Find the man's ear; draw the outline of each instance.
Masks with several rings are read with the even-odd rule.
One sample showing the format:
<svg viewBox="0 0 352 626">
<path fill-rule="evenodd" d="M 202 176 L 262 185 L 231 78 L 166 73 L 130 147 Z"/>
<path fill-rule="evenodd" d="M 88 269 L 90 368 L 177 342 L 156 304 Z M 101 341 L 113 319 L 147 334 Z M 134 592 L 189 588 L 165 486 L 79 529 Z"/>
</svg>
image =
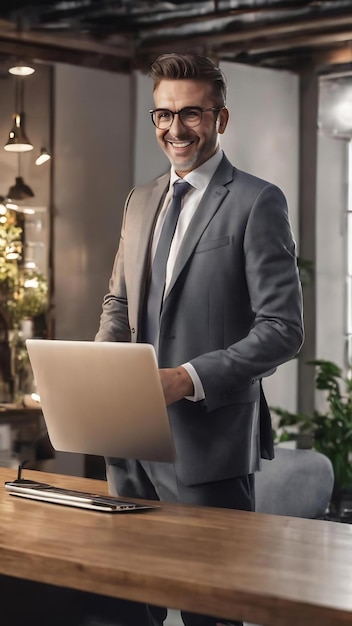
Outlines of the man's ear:
<svg viewBox="0 0 352 626">
<path fill-rule="evenodd" d="M 220 111 L 218 115 L 217 122 L 217 131 L 219 134 L 223 134 L 227 126 L 229 118 L 229 112 L 226 106 L 225 108 Z"/>
</svg>

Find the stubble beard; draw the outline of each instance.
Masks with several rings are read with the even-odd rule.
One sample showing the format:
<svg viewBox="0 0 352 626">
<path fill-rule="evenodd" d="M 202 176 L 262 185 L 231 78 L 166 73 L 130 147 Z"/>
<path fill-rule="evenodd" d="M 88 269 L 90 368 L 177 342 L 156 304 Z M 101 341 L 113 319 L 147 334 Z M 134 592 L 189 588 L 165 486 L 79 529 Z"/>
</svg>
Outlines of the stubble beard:
<svg viewBox="0 0 352 626">
<path fill-rule="evenodd" d="M 198 159 L 199 154 L 197 150 L 192 157 L 192 158 L 187 161 L 185 161 L 179 162 L 169 157 L 171 164 L 176 172 L 187 172 L 192 170 L 196 164 Z"/>
</svg>

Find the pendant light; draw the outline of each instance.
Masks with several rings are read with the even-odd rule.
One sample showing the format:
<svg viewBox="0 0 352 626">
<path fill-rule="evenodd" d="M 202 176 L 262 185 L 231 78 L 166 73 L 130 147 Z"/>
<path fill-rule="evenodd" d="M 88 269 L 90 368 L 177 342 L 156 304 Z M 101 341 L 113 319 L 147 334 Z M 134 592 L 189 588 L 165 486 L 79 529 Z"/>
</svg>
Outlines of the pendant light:
<svg viewBox="0 0 352 626">
<path fill-rule="evenodd" d="M 9 134 L 9 138 L 4 148 L 6 151 L 13 152 L 26 152 L 32 150 L 33 146 L 29 140 L 25 132 L 24 127 L 24 113 L 16 113 L 13 117 L 13 125 L 11 129 Z"/>
<path fill-rule="evenodd" d="M 26 184 L 21 176 L 17 176 L 15 180 L 15 185 L 11 186 L 8 193 L 9 198 L 16 200 L 23 200 L 30 197 L 34 197 L 34 194 L 31 188 Z"/>
<path fill-rule="evenodd" d="M 51 157 L 51 156 L 48 151 L 45 147 L 42 147 L 40 153 L 36 159 L 35 163 L 36 165 L 40 165 L 44 163 L 50 159 Z"/>
<path fill-rule="evenodd" d="M 24 114 L 23 112 L 24 88 L 21 77 L 17 76 L 16 79 L 16 88 L 15 101 L 16 111 L 13 117 L 13 125 L 10 131 L 8 140 L 4 147 L 5 150 L 11 152 L 26 152 L 32 150 L 33 146 L 27 136 L 24 127 Z"/>
<path fill-rule="evenodd" d="M 18 175 L 15 180 L 15 185 L 11 186 L 8 192 L 8 198 L 11 200 L 24 200 L 31 197 L 34 197 L 34 193 L 30 187 L 24 181 L 21 175 L 21 155 L 19 152 L 18 157 Z"/>
<path fill-rule="evenodd" d="M 22 60 L 17 60 L 12 66 L 8 68 L 8 72 L 13 75 L 23 77 L 28 76 L 34 73 L 35 69 L 23 60 L 21 59 Z"/>
</svg>

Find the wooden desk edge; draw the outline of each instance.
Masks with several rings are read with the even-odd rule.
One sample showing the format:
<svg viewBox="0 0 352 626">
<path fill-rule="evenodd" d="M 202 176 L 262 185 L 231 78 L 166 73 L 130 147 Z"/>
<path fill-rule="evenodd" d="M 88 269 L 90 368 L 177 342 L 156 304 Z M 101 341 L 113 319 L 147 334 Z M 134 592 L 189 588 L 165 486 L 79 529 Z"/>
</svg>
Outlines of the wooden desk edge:
<svg viewBox="0 0 352 626">
<path fill-rule="evenodd" d="M 233 591 L 230 598 L 226 590 L 217 589 L 215 598 L 213 586 L 198 585 L 189 590 L 189 583 L 160 576 L 134 575 L 132 579 L 128 572 L 107 570 L 104 566 L 98 574 L 96 563 L 92 569 L 88 563 L 72 559 L 22 553 L 19 561 L 19 550 L 0 545 L 0 573 L 6 575 L 79 590 L 114 597 L 193 611 L 209 615 L 214 614 L 225 619 L 242 619 L 248 622 L 271 626 L 295 626 L 301 622 L 303 613 L 307 624 L 321 626 L 352 625 L 352 612 L 319 606 L 312 606 L 306 603 L 279 598 L 269 594 L 259 594 L 246 590 Z M 44 473 L 30 470 L 25 472 L 25 477 L 75 489 L 107 493 L 107 485 L 105 481 Z M 14 470 L 5 470 L 0 473 L 7 480 L 15 479 Z M 164 508 L 169 510 L 180 505 L 168 505 Z"/>
</svg>

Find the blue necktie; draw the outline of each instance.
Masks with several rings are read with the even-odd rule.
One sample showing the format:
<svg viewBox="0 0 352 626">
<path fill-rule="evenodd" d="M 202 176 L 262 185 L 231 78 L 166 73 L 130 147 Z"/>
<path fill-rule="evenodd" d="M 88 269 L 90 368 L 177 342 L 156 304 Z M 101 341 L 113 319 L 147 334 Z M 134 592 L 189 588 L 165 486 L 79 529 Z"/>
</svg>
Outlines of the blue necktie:
<svg viewBox="0 0 352 626">
<path fill-rule="evenodd" d="M 157 346 L 159 330 L 159 323 L 165 286 L 166 272 L 166 267 L 172 240 L 174 235 L 181 208 L 182 198 L 192 187 L 187 181 L 174 183 L 173 197 L 168 209 L 157 246 L 152 266 L 151 278 L 145 311 L 143 340 L 154 345 L 157 352 Z"/>
</svg>

